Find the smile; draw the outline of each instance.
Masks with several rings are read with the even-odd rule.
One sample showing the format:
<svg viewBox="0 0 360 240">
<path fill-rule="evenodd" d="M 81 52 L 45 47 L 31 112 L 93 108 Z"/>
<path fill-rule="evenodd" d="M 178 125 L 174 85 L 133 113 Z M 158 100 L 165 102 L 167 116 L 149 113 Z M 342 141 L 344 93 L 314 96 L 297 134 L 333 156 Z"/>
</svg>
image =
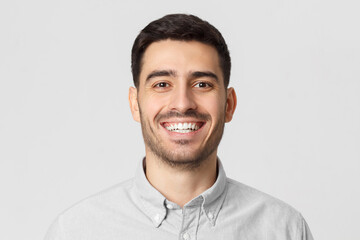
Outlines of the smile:
<svg viewBox="0 0 360 240">
<path fill-rule="evenodd" d="M 194 132 L 201 128 L 202 127 L 204 123 L 200 122 L 191 122 L 173 123 L 169 123 L 165 122 L 167 123 L 162 123 L 162 126 L 166 129 L 171 132 L 182 133 L 187 133 Z"/>
</svg>

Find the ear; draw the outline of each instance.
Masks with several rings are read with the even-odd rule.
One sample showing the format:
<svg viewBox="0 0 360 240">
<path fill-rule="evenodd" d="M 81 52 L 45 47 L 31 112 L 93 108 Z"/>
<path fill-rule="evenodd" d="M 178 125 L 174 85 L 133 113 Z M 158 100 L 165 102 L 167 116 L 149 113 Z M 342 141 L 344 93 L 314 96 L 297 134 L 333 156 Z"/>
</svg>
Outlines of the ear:
<svg viewBox="0 0 360 240">
<path fill-rule="evenodd" d="M 225 118 L 225 122 L 229 122 L 231 121 L 236 108 L 237 103 L 237 99 L 236 94 L 234 88 L 228 88 L 227 90 L 227 94 Z"/>
<path fill-rule="evenodd" d="M 128 98 L 131 112 L 134 120 L 138 122 L 140 122 L 140 115 L 138 102 L 137 95 L 137 89 L 133 87 L 130 87 L 129 90 L 129 96 Z"/>
</svg>

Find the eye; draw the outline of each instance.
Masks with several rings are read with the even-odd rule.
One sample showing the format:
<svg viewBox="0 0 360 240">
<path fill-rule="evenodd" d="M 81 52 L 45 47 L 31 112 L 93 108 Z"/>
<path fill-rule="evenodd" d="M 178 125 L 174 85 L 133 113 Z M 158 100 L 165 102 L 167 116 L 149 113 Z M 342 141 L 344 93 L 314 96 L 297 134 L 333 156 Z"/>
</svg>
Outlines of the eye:
<svg viewBox="0 0 360 240">
<path fill-rule="evenodd" d="M 201 88 L 208 88 L 212 87 L 212 85 L 208 83 L 204 82 L 199 82 L 195 84 L 194 87 Z"/>
<path fill-rule="evenodd" d="M 156 84 L 153 86 L 156 88 L 165 88 L 171 86 L 167 83 L 165 82 L 160 82 Z"/>
</svg>

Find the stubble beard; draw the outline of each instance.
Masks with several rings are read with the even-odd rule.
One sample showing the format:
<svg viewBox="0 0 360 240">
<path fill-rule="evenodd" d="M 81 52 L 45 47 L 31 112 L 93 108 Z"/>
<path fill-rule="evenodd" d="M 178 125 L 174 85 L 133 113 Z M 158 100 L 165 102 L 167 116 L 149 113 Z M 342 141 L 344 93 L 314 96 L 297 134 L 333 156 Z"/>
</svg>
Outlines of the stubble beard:
<svg viewBox="0 0 360 240">
<path fill-rule="evenodd" d="M 167 149 L 163 142 L 157 137 L 153 129 L 143 115 L 139 107 L 140 112 L 140 116 L 141 122 L 142 132 L 145 144 L 152 153 L 159 158 L 162 162 L 171 167 L 181 170 L 188 170 L 192 171 L 198 168 L 208 160 L 210 155 L 214 153 L 217 149 L 222 137 L 224 130 L 225 121 L 224 117 L 218 120 L 214 128 L 213 132 L 203 147 L 191 152 L 191 153 L 185 149 L 181 150 L 171 150 Z M 175 141 L 179 148 L 185 147 L 191 143 L 191 141 L 183 139 Z M 192 112 L 183 114 L 178 113 L 168 114 L 173 115 L 186 117 L 187 116 L 199 115 L 200 114 L 193 111 Z M 208 115 L 201 115 L 208 119 L 212 118 Z"/>
</svg>

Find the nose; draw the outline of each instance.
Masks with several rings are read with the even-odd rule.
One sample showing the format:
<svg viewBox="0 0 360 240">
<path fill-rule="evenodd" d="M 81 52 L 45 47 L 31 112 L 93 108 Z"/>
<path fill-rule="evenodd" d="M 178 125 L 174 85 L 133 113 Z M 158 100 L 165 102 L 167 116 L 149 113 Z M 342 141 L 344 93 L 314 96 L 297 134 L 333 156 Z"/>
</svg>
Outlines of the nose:
<svg viewBox="0 0 360 240">
<path fill-rule="evenodd" d="M 197 107 L 194 97 L 194 96 L 191 90 L 191 87 L 185 86 L 175 88 L 172 92 L 172 94 L 169 106 L 170 110 L 175 111 L 177 111 L 183 113 L 187 112 L 189 110 L 195 110 Z"/>
</svg>

